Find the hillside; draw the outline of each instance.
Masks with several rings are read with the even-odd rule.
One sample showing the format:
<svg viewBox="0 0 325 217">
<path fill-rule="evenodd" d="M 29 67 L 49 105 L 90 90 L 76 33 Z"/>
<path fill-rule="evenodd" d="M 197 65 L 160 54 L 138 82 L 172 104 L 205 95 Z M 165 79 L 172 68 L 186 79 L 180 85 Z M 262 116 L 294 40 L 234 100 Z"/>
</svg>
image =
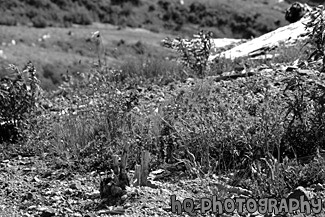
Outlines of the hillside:
<svg viewBox="0 0 325 217">
<path fill-rule="evenodd" d="M 168 36 L 191 37 L 201 29 L 213 31 L 213 37 L 244 38 L 256 37 L 287 24 L 284 18 L 284 10 L 288 7 L 288 3 L 279 3 L 273 0 L 258 1 L 254 0 L 247 1 L 243 0 L 220 1 L 204 0 L 199 2 L 192 0 L 187 0 L 183 6 L 176 0 L 169 1 L 165 0 L 137 0 L 113 1 L 101 0 L 97 1 L 83 0 L 75 1 L 69 0 L 65 1 L 53 0 L 14 0 L 12 1 L 0 1 L 0 49 L 4 54 L 0 59 L 0 76 L 8 75 L 7 65 L 12 62 L 21 66 L 29 59 L 34 62 L 38 70 L 39 78 L 42 82 L 42 87 L 48 90 L 56 89 L 62 81 L 62 75 L 67 73 L 74 74 L 88 70 L 90 65 L 96 60 L 97 54 L 93 43 L 89 41 L 91 33 L 100 29 L 103 40 L 103 45 L 105 50 L 103 58 L 108 66 L 113 67 L 121 66 L 131 58 L 140 61 L 149 57 L 155 59 L 163 59 L 176 55 L 160 46 L 161 40 Z"/>
<path fill-rule="evenodd" d="M 287 3 L 291 4 L 295 2 L 307 3 L 308 4 L 312 6 L 316 6 L 320 4 L 324 4 L 325 2 L 324 0 L 286 0 Z"/>
<path fill-rule="evenodd" d="M 246 1 L 244 0 L 222 0 L 218 1 L 206 0 L 201 1 L 187 0 L 184 5 L 181 5 L 178 0 L 135 0 L 113 1 L 101 0 L 97 1 L 85 0 L 74 1 L 70 0 L 15 0 L 11 1 L 0 1 L 0 14 L 1 12 L 0 24 L 5 25 L 27 25 L 41 28 L 51 26 L 67 27 L 74 23 L 75 24 L 88 25 L 94 22 L 108 23 L 113 25 L 145 28 L 157 32 L 161 32 L 186 33 L 191 35 L 196 32 L 198 28 L 209 28 L 215 33 L 215 37 L 246 38 L 255 37 L 270 31 L 285 24 L 284 15 L 284 10 L 287 8 L 288 4 L 270 0 L 259 1 L 255 0 Z"/>
<path fill-rule="evenodd" d="M 138 216 L 220 216 L 224 217 L 325 216 L 322 202 L 325 194 L 325 49 L 323 16 L 325 8 L 318 7 L 310 17 L 251 40 L 234 40 L 236 45 L 219 46 L 224 43 L 211 37 L 233 37 L 248 38 L 259 35 L 285 24 L 283 10 L 288 4 L 270 0 L 187 0 L 183 6 L 176 1 L 122 0 L 69 0 L 19 0 L 8 1 L 0 0 L 2 20 L 8 25 L 0 25 L 0 216 L 42 217 L 61 216 L 83 217 Z M 231 51 L 244 51 L 235 56 L 211 55 Z M 311 31 L 306 33 L 302 22 L 308 19 Z M 211 40 L 218 45 L 212 47 Z"/>
</svg>

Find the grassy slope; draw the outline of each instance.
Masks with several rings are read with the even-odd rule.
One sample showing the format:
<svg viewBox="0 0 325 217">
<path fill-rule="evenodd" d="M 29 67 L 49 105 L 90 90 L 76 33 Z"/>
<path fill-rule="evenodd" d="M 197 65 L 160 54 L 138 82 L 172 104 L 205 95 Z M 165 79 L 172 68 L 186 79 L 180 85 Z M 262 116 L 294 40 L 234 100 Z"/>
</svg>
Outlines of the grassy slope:
<svg viewBox="0 0 325 217">
<path fill-rule="evenodd" d="M 101 86 L 94 82 L 97 91 L 91 95 L 93 86 L 86 86 L 76 90 L 79 95 L 65 98 L 60 96 L 54 100 L 52 104 L 61 106 L 59 99 L 64 99 L 61 109 L 86 104 L 73 116 L 60 116 L 55 112 L 48 113 L 50 118 L 39 116 L 39 124 L 35 124 L 35 132 L 31 132 L 29 145 L 31 149 L 50 150 L 53 155 L 58 155 L 57 162 L 51 161 L 51 156 L 44 154 L 43 162 L 36 158 L 20 158 L 1 162 L 0 180 L 9 180 L 10 185 L 5 185 L 0 200 L 2 204 L 2 210 L 10 213 L 0 213 L 4 216 L 18 211 L 32 215 L 47 213 L 34 205 L 47 206 L 55 212 L 66 214 L 70 210 L 78 216 L 87 212 L 98 214 L 95 208 L 100 202 L 98 192 L 98 178 L 89 173 L 83 176 L 71 174 L 77 164 L 81 167 L 92 164 L 98 170 L 97 161 L 109 164 L 106 156 L 120 151 L 123 144 L 127 142 L 133 144 L 130 160 L 134 161 L 143 146 L 152 144 L 167 149 L 170 144 L 182 144 L 175 151 L 176 155 L 188 160 L 182 148 L 186 147 L 195 155 L 196 161 L 214 173 L 226 168 L 244 168 L 245 175 L 249 172 L 256 176 L 251 179 L 238 172 L 227 180 L 253 192 L 250 197 L 264 198 L 270 195 L 282 199 L 287 189 L 281 184 L 290 185 L 289 193 L 295 186 L 306 186 L 323 182 L 324 161 L 304 167 L 288 164 L 283 165 L 270 177 L 267 167 L 256 174 L 253 170 L 261 155 L 259 147 L 267 145 L 277 145 L 282 138 L 298 143 L 309 151 L 314 143 L 323 141 L 322 130 L 315 123 L 315 131 L 300 131 L 299 126 L 284 128 L 282 117 L 286 108 L 285 100 L 300 109 L 303 102 L 290 101 L 291 94 L 283 96 L 281 92 L 284 88 L 284 79 L 290 74 L 284 70 L 286 65 L 274 64 L 266 68 L 262 65 L 253 69 L 258 75 L 230 81 L 216 82 L 210 77 L 204 80 L 190 81 L 185 84 L 175 83 L 160 89 L 151 84 L 148 88 L 125 91 L 130 97 L 121 93 L 104 81 Z M 127 29 L 117 30 L 115 26 L 96 24 L 86 27 L 37 29 L 21 27 L 1 27 L 2 39 L 7 42 L 14 38 L 18 44 L 14 46 L 2 46 L 10 62 L 19 63 L 25 62 L 28 58 L 37 60 L 42 64 L 46 63 L 53 64 L 55 60 L 67 65 L 54 64 L 54 70 L 65 70 L 68 65 L 83 58 L 81 63 L 95 59 L 95 55 L 86 39 L 91 31 L 101 29 L 110 63 L 124 61 L 131 56 L 141 55 L 142 50 L 149 55 L 159 55 L 156 51 L 160 50 L 158 43 L 165 35 L 152 33 L 141 29 Z M 169 187 L 161 184 L 158 190 L 148 192 L 146 187 L 136 191 L 137 200 L 133 198 L 124 208 L 137 215 L 141 212 L 145 216 L 154 214 L 164 216 L 171 214 L 161 209 L 169 205 L 168 195 L 175 194 L 183 199 L 190 197 L 197 199 L 207 196 L 216 195 L 223 198 L 230 197 L 226 187 L 217 180 L 180 182 L 181 173 L 176 173 L 177 185 Z M 96 101 L 107 103 L 102 117 L 96 107 Z M 40 44 L 37 39 L 45 33 L 50 33 L 51 38 Z M 288 134 L 288 138 L 283 137 L 287 129 L 293 129 L 298 135 Z M 132 125 L 129 130 L 129 118 L 123 114 L 131 114 Z M 81 110 L 86 107 L 95 112 L 94 117 L 92 112 Z M 111 150 L 100 148 L 107 147 L 107 141 L 114 141 L 108 145 Z M 125 105 L 131 106 L 131 111 L 125 111 Z M 233 1 L 233 7 L 243 9 Z M 195 169 L 201 167 L 194 166 L 188 161 L 191 168 Z M 308 123 L 313 123 L 313 119 L 307 118 Z M 136 43 L 140 40 L 148 44 Z M 324 117 L 321 109 L 319 117 Z M 299 140 L 291 140 L 299 135 Z M 1 147 L 10 149 L 11 145 Z M 79 185 L 72 183 L 80 180 Z M 73 35 L 67 35 L 72 30 Z M 273 163 L 273 168 L 279 164 Z M 87 66 L 80 64 L 80 68 Z"/>
<path fill-rule="evenodd" d="M 156 31 L 170 31 L 180 33 L 188 33 L 193 34 L 200 27 L 213 28 L 217 37 L 246 37 L 257 36 L 285 24 L 283 11 L 289 5 L 285 3 L 280 4 L 273 0 L 268 0 L 260 1 L 252 0 L 228 1 L 224 0 L 218 1 L 204 0 L 199 2 L 191 0 L 185 1 L 185 5 L 181 6 L 178 0 L 141 0 L 139 5 L 133 5 L 130 0 L 122 4 L 111 5 L 109 1 L 95 1 L 85 0 L 73 1 L 45 0 L 41 1 L 37 0 L 29 1 L 15 0 L 10 2 L 4 1 L 0 1 L 0 9 L 2 16 L 0 19 L 0 24 L 11 25 L 21 24 L 32 25 L 40 27 L 45 26 L 68 26 L 72 23 L 83 24 L 88 24 L 94 21 L 98 21 L 123 26 L 138 27 L 142 27 Z"/>
<path fill-rule="evenodd" d="M 7 24 L 0 27 L 0 49 L 4 51 L 7 59 L 0 59 L 0 75 L 8 74 L 8 70 L 5 69 L 8 63 L 14 63 L 21 66 L 29 60 L 34 61 L 39 71 L 43 87 L 47 89 L 55 89 L 57 84 L 61 82 L 61 74 L 68 71 L 73 73 L 89 69 L 90 64 L 97 59 L 94 45 L 86 41 L 92 31 L 101 30 L 106 51 L 105 57 L 108 65 L 114 67 L 126 61 L 131 57 L 141 58 L 147 56 L 164 58 L 173 54 L 159 45 L 160 41 L 168 35 L 177 35 L 189 37 L 200 29 L 207 29 L 214 32 L 214 37 L 224 37 L 247 38 L 260 35 L 286 24 L 283 11 L 289 4 L 268 0 L 261 1 L 253 0 L 221 0 L 217 1 L 203 0 L 199 2 L 192 0 L 185 1 L 185 5 L 181 7 L 176 0 L 167 1 L 163 0 L 141 0 L 142 4 L 136 6 L 129 3 L 118 5 L 111 5 L 109 1 L 91 1 L 81 0 L 76 2 L 55 0 L 31 1 L 15 0 L 11 1 L 0 1 L 0 9 L 1 13 L 0 24 Z M 49 32 L 52 37 L 40 43 L 38 39 Z M 9 43 L 12 39 L 16 40 L 17 46 L 1 45 L 2 42 Z M 87 23 L 94 22 L 90 25 L 76 26 L 71 23 Z M 48 26 L 45 28 L 39 28 L 27 27 L 32 26 Z M 111 24 L 105 24 L 92 21 L 100 21 Z M 6 25 L 18 25 L 11 27 Z"/>
<path fill-rule="evenodd" d="M 140 29 L 134 29 L 126 28 L 119 31 L 117 27 L 107 24 L 95 24 L 91 26 L 77 26 L 66 28 L 52 27 L 40 29 L 25 27 L 16 27 L 0 26 L 1 41 L 7 45 L 0 45 L 0 50 L 3 50 L 8 59 L 0 59 L 1 66 L 1 75 L 8 75 L 9 72 L 6 68 L 8 63 L 13 63 L 22 66 L 29 60 L 33 61 L 41 74 L 40 77 L 43 83 L 43 87 L 50 89 L 55 88 L 56 82 L 61 82 L 60 74 L 68 71 L 72 73 L 89 70 L 92 63 L 97 62 L 97 55 L 94 43 L 87 41 L 93 31 L 100 30 L 106 52 L 105 58 L 106 64 L 110 67 L 115 67 L 133 56 L 164 56 L 173 55 L 170 51 L 161 48 L 159 43 L 161 39 L 167 36 L 166 34 L 159 34 Z M 48 33 L 51 37 L 43 41 L 37 40 Z M 16 45 L 9 45 L 12 39 L 16 40 Z"/>
</svg>

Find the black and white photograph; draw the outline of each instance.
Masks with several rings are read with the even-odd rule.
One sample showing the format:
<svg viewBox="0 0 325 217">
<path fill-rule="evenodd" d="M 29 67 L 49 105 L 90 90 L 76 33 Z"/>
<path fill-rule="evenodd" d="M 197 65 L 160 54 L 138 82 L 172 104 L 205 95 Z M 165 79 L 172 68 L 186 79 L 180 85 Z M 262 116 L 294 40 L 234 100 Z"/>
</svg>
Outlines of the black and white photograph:
<svg viewBox="0 0 325 217">
<path fill-rule="evenodd" d="M 325 216 L 325 0 L 17 0 L 0 0 L 0 217 L 148 217 L 206 216 L 223 217 L 302 217 Z"/>
</svg>

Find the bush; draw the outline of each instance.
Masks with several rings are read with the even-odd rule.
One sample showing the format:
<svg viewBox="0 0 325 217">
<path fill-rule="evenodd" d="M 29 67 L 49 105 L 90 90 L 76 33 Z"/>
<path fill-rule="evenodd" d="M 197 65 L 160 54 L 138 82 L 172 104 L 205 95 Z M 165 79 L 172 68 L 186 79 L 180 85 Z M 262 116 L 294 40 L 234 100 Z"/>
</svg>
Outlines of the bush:
<svg viewBox="0 0 325 217">
<path fill-rule="evenodd" d="M 89 11 L 88 11 L 83 7 L 77 7 L 71 14 L 65 15 L 64 19 L 66 22 L 70 22 L 75 24 L 84 25 L 90 25 L 92 22 L 91 16 L 89 15 Z"/>
<path fill-rule="evenodd" d="M 77 168 L 81 170 L 104 170 L 109 169 L 111 156 L 119 152 L 130 136 L 128 136 L 130 123 L 127 114 L 130 109 L 128 96 L 120 94 L 117 88 L 110 72 L 104 71 L 100 72 L 96 70 L 81 73 L 78 78 L 70 76 L 67 82 L 63 83 L 59 89 L 59 96 L 53 99 L 47 98 L 47 101 L 52 102 L 58 112 L 48 112 L 38 118 L 38 125 L 33 138 L 43 138 L 39 141 L 33 141 L 33 147 L 37 147 L 40 152 L 60 153 L 60 157 L 63 157 L 67 161 L 74 161 L 78 162 Z M 47 144 L 42 143 L 46 137 Z"/>
<path fill-rule="evenodd" d="M 14 26 L 17 25 L 17 21 L 15 17 L 13 16 L 1 16 L 0 21 L 0 25 Z"/>
<path fill-rule="evenodd" d="M 32 115 L 37 103 L 39 91 L 38 80 L 36 77 L 36 71 L 34 67 L 30 61 L 26 66 L 26 69 L 21 72 L 16 66 L 12 65 L 9 67 L 14 71 L 16 78 L 12 80 L 13 79 L 5 78 L 1 79 L 0 90 L 0 101 L 2 102 L 0 105 L 0 116 L 1 130 L 0 134 L 3 135 L 0 142 L 4 142 L 4 140 L 9 139 L 9 141 L 13 139 L 23 138 L 23 131 L 28 123 L 28 120 Z"/>
<path fill-rule="evenodd" d="M 48 24 L 47 23 L 46 19 L 44 17 L 40 16 L 36 16 L 31 19 L 31 20 L 33 24 L 34 27 L 39 28 L 43 28 L 47 27 Z"/>
<path fill-rule="evenodd" d="M 52 83 L 55 85 L 57 85 L 61 83 L 61 81 L 60 74 L 63 73 L 60 68 L 59 66 L 56 66 L 52 64 L 47 64 L 43 66 L 43 74 L 44 78 L 51 79 Z M 59 65 L 61 64 L 56 64 Z"/>
<path fill-rule="evenodd" d="M 286 96 L 285 101 L 287 104 L 286 128 L 286 132 L 282 141 L 287 150 L 289 149 L 293 150 L 293 154 L 299 158 L 302 157 L 315 154 L 317 148 L 325 148 L 324 144 L 325 144 L 324 136 L 325 110 L 323 105 L 325 93 L 324 89 L 325 85 L 323 81 L 324 75 L 321 73 L 311 70 L 309 75 L 301 74 L 298 70 L 291 73 L 286 80 L 287 87 L 284 91 Z"/>
<path fill-rule="evenodd" d="M 194 35 L 194 39 L 183 39 L 179 37 L 173 40 L 167 38 L 162 41 L 163 47 L 171 48 L 179 52 L 180 56 L 180 60 L 184 65 L 184 66 L 188 67 L 202 77 L 204 75 L 207 65 L 208 58 L 210 53 L 210 50 L 212 46 L 211 42 L 212 32 L 206 32 L 202 30 L 196 35 Z"/>
<path fill-rule="evenodd" d="M 312 46 L 313 50 L 313 51 L 310 55 L 309 59 L 311 60 L 315 60 L 322 59 L 322 71 L 325 72 L 325 50 L 324 46 L 325 44 L 325 40 L 323 36 L 323 30 L 325 26 L 324 21 L 325 17 L 324 12 L 324 6 L 322 5 L 318 7 L 317 7 L 315 11 L 311 14 L 311 19 L 306 25 L 306 30 L 308 30 L 308 34 L 307 32 L 308 37 L 307 42 Z"/>
<path fill-rule="evenodd" d="M 280 199 L 286 197 L 288 193 L 292 192 L 296 188 L 300 186 L 307 187 L 318 184 L 323 184 L 325 181 L 324 171 L 325 169 L 325 161 L 323 157 L 315 157 L 312 161 L 305 165 L 301 165 L 296 161 L 286 161 L 280 164 L 274 163 L 269 164 L 272 171 L 268 170 L 272 173 L 272 176 L 265 177 L 261 177 L 256 176 L 252 179 L 246 180 L 242 186 L 248 189 L 253 190 L 253 195 L 257 198 L 271 198 Z"/>
</svg>

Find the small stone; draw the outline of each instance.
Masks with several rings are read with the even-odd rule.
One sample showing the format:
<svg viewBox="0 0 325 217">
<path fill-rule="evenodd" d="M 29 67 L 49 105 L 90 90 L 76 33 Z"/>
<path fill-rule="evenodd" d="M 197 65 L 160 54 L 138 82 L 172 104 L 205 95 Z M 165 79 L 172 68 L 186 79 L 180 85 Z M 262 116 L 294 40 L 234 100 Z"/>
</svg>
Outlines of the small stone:
<svg viewBox="0 0 325 217">
<path fill-rule="evenodd" d="M 298 69 L 298 67 L 296 66 L 289 66 L 286 68 L 286 72 L 290 72 Z"/>
<path fill-rule="evenodd" d="M 314 189 L 314 191 L 323 191 L 324 190 L 324 186 L 322 184 L 318 183 L 318 185 L 317 183 Z"/>
<path fill-rule="evenodd" d="M 33 199 L 33 197 L 34 197 L 32 193 L 28 192 L 24 197 L 24 199 L 29 201 Z"/>
<path fill-rule="evenodd" d="M 100 196 L 100 191 L 96 190 L 92 191 L 94 192 L 88 193 L 86 194 L 88 198 L 93 199 L 99 198 Z"/>
<path fill-rule="evenodd" d="M 194 79 L 192 78 L 187 78 L 186 81 L 188 83 L 194 83 Z"/>
<path fill-rule="evenodd" d="M 125 201 L 126 200 L 128 196 L 127 195 L 123 195 L 121 198 L 122 201 Z"/>
<path fill-rule="evenodd" d="M 69 195 L 70 195 L 75 191 L 69 188 L 65 190 L 64 194 Z"/>
<path fill-rule="evenodd" d="M 76 181 L 69 186 L 72 190 L 73 189 L 77 190 L 82 188 L 81 183 L 78 181 Z"/>
<path fill-rule="evenodd" d="M 31 205 L 33 206 L 30 206 L 26 209 L 29 210 L 33 210 L 37 208 L 37 206 L 35 205 Z"/>
<path fill-rule="evenodd" d="M 92 213 L 89 213 L 84 216 L 85 217 L 96 217 L 96 215 Z"/>
<path fill-rule="evenodd" d="M 74 212 L 70 209 L 66 207 L 64 208 L 66 212 L 67 211 L 68 213 L 72 213 Z"/>
<path fill-rule="evenodd" d="M 308 201 L 312 199 L 312 195 L 310 191 L 309 193 L 304 187 L 300 186 L 296 188 L 293 192 L 289 194 L 287 198 L 288 200 L 291 199 L 295 199 L 299 201 L 300 201 L 301 195 L 305 201 Z"/>
<path fill-rule="evenodd" d="M 253 212 L 255 213 L 251 213 L 250 216 L 251 217 L 263 217 L 263 215 L 262 215 L 258 212 Z M 238 216 L 238 215 L 237 214 L 237 216 Z"/>
<path fill-rule="evenodd" d="M 41 181 L 36 175 L 33 179 L 33 181 L 37 182 L 41 182 Z"/>
<path fill-rule="evenodd" d="M 42 212 L 40 216 L 43 217 L 51 217 L 56 215 L 55 210 L 51 209 L 53 208 L 45 207 L 41 207 L 37 209 L 39 210 L 37 211 L 41 211 Z"/>
<path fill-rule="evenodd" d="M 126 203 L 123 207 L 124 209 L 128 209 L 129 208 L 133 206 L 129 203 Z"/>
<path fill-rule="evenodd" d="M 63 198 L 60 196 L 54 196 L 53 195 L 52 200 L 57 202 L 61 200 Z"/>
</svg>

